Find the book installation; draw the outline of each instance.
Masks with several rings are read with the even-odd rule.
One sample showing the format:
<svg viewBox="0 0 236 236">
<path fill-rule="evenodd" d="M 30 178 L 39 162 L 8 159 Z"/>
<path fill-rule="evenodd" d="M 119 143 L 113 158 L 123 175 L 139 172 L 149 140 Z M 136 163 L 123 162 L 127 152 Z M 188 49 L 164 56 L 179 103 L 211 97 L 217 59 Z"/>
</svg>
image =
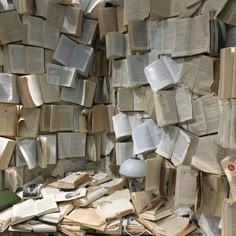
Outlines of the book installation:
<svg viewBox="0 0 236 236">
<path fill-rule="evenodd" d="M 236 236 L 236 136 L 236 0 L 0 0 L 0 236 L 66 236 L 105 235 L 212 236 Z"/>
</svg>

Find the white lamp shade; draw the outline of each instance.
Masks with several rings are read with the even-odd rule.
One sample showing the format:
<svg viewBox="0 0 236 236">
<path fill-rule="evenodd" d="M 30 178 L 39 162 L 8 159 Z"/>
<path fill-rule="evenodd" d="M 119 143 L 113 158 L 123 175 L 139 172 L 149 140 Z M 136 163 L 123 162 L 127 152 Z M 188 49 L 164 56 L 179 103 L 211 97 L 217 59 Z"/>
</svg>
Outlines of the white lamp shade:
<svg viewBox="0 0 236 236">
<path fill-rule="evenodd" d="M 130 158 L 132 159 L 125 160 L 121 165 L 119 171 L 120 174 L 127 177 L 134 178 L 139 178 L 144 177 L 146 176 L 145 171 L 145 163 L 144 161 L 139 159 L 140 158 Z"/>
</svg>

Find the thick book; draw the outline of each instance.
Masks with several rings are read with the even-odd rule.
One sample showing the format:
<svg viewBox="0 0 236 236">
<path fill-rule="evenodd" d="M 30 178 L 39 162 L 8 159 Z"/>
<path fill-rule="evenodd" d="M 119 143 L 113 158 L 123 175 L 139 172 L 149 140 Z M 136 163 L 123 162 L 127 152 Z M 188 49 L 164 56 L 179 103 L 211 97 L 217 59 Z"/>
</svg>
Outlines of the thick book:
<svg viewBox="0 0 236 236">
<path fill-rule="evenodd" d="M 76 172 L 78 173 L 73 173 L 69 175 L 62 179 L 60 179 L 55 182 L 50 184 L 50 186 L 56 187 L 60 189 L 74 189 L 76 188 L 83 183 L 88 180 L 89 180 L 89 174 L 86 172 Z"/>
<path fill-rule="evenodd" d="M 1 191 L 0 192 L 0 211 L 1 211 L 12 206 L 22 200 L 21 199 L 17 194 L 16 195 L 13 191 L 9 190 L 3 190 Z"/>
</svg>

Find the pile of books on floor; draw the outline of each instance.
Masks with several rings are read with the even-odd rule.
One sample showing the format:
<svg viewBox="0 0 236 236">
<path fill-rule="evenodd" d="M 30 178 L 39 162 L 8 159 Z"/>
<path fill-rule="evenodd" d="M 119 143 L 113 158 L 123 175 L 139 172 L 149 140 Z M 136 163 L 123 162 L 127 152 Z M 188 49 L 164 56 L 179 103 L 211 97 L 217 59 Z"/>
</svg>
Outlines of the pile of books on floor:
<svg viewBox="0 0 236 236">
<path fill-rule="evenodd" d="M 32 231 L 58 231 L 67 235 L 82 235 L 89 231 L 112 234 L 150 234 L 172 236 L 195 235 L 234 236 L 236 229 L 233 222 L 236 211 L 236 189 L 235 185 L 236 167 L 236 78 L 235 74 L 236 64 L 236 13 L 235 0 L 53 0 L 0 0 L 0 192 L 3 209 L 0 213 L 0 230 L 21 232 Z M 137 181 L 137 191 L 130 193 L 125 180 L 119 176 L 119 168 L 125 161 L 135 155 L 144 160 L 146 173 L 144 182 Z"/>
<path fill-rule="evenodd" d="M 60 232 L 66 235 L 85 235 L 86 232 L 93 233 L 118 234 L 137 234 L 144 233 L 148 235 L 153 233 L 157 235 L 185 235 L 196 230 L 196 225 L 192 223 L 190 217 L 174 211 L 174 207 L 170 205 L 164 197 L 159 194 L 152 191 L 145 191 L 131 192 L 125 186 L 125 179 L 121 178 L 113 178 L 108 174 L 101 172 L 96 174 L 91 170 L 87 172 L 73 172 L 67 173 L 65 178 L 49 178 L 44 181 L 41 176 L 26 184 L 15 193 L 9 190 L 4 190 L 0 192 L 0 206 L 1 210 L 0 215 L 1 223 L 0 232 L 6 230 L 14 232 L 35 232 L 39 233 Z"/>
</svg>

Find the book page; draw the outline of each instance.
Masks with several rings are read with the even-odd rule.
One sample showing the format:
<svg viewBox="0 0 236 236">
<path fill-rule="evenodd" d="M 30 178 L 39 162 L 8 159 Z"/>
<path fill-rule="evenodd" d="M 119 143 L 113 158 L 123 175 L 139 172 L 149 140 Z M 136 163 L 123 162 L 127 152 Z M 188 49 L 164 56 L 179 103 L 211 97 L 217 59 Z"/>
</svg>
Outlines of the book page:
<svg viewBox="0 0 236 236">
<path fill-rule="evenodd" d="M 124 161 L 128 159 L 128 158 L 133 156 L 133 142 L 124 142 L 120 143 L 116 143 L 115 147 L 116 155 L 116 163 L 117 165 L 121 165 Z"/>
<path fill-rule="evenodd" d="M 181 165 L 177 167 L 176 183 L 175 194 L 175 202 L 176 204 L 193 205 L 196 203 L 197 177 L 197 171 L 189 166 L 188 166 Z"/>
<path fill-rule="evenodd" d="M 82 33 L 81 37 L 68 36 L 72 39 L 79 43 L 86 45 L 92 46 L 95 36 L 96 30 L 98 26 L 98 24 L 97 20 L 90 19 L 84 18 L 83 17 L 83 22 Z"/>
<path fill-rule="evenodd" d="M 110 32 L 114 32 L 117 31 L 117 23 L 116 8 L 112 7 L 107 7 L 105 8 L 99 8 L 98 11 L 98 19 L 99 27 L 100 39 L 103 39 L 106 35 L 106 34 Z"/>
<path fill-rule="evenodd" d="M 193 119 L 189 121 L 188 122 L 188 127 L 191 132 L 197 135 L 203 135 L 207 133 L 207 120 L 206 120 L 204 111 L 201 99 L 197 99 L 193 101 Z"/>
<path fill-rule="evenodd" d="M 134 0 L 128 1 L 130 0 L 124 0 L 124 25 L 127 25 L 128 23 L 128 21 L 140 19 L 145 18 L 144 14 L 141 15 L 141 11 L 143 14 L 146 10 L 148 6 L 148 5 L 145 3 L 149 1 L 145 1 L 144 5 L 143 3 L 142 5 L 142 1 L 138 0 Z M 144 7 L 144 8 L 140 6 L 143 5 Z M 145 16 L 148 16 L 148 12 L 147 15 Z M 149 10 L 150 12 L 150 9 Z"/>
<path fill-rule="evenodd" d="M 201 53 L 208 52 L 210 47 L 210 34 L 209 19 L 207 14 L 203 15 L 201 15 L 193 18 L 191 32 L 191 54 L 193 55 Z"/>
<path fill-rule="evenodd" d="M 161 137 L 161 129 L 157 126 L 153 120 L 149 119 L 150 120 L 147 120 L 142 124 L 133 130 L 132 135 L 133 140 L 134 144 L 134 151 L 133 149 L 134 155 L 152 151 L 155 150 L 160 141 Z"/>
<path fill-rule="evenodd" d="M 182 85 L 186 86 L 192 91 L 193 91 L 194 85 L 196 78 L 196 77 L 201 59 L 201 57 L 198 57 L 197 56 L 193 57 L 185 58 L 184 62 L 181 69 L 179 77 L 179 81 L 176 83 L 178 84 L 182 86 Z"/>
<path fill-rule="evenodd" d="M 179 123 L 186 122 L 184 121 L 191 120 L 193 117 L 192 100 L 192 95 L 188 88 L 182 87 L 175 89 L 176 93 L 175 94 L 175 101 L 177 110 L 178 118 Z"/>
<path fill-rule="evenodd" d="M 29 74 L 36 74 L 43 73 L 45 72 L 44 63 L 44 50 L 43 48 L 33 47 L 26 47 L 26 73 Z"/>
<path fill-rule="evenodd" d="M 17 144 L 19 147 L 19 149 L 25 160 L 29 169 L 33 169 L 37 166 L 37 162 L 36 145 L 36 139 L 22 139 L 18 141 Z"/>
<path fill-rule="evenodd" d="M 156 154 L 153 154 L 152 157 L 154 158 L 146 159 L 145 162 L 146 175 L 145 180 L 145 191 L 154 190 L 155 190 L 158 192 L 159 192 L 160 180 L 161 167 L 162 161 L 162 157 Z"/>
<path fill-rule="evenodd" d="M 104 216 L 104 218 L 109 219 L 124 216 L 129 214 L 134 213 L 134 209 L 132 203 L 131 205 L 130 199 L 123 198 L 119 199 L 113 200 L 109 202 L 102 202 L 102 203 L 98 205 L 97 209 L 100 214 Z"/>
<path fill-rule="evenodd" d="M 82 133 L 58 133 L 58 158 L 61 159 L 72 157 L 84 157 L 85 155 L 85 150 L 86 134 Z"/>
<path fill-rule="evenodd" d="M 17 77 L 14 75 L 13 74 L 1 73 L 0 76 L 0 101 L 4 103 L 19 103 L 19 94 L 17 86 Z"/>
<path fill-rule="evenodd" d="M 37 137 L 39 129 L 40 113 L 40 109 L 36 108 L 24 108 L 20 109 L 19 116 L 17 131 L 17 135 L 18 137 L 35 138 Z"/>
<path fill-rule="evenodd" d="M 64 35 L 61 35 L 58 43 L 53 55 L 53 60 L 54 60 L 64 65 L 65 65 L 69 66 L 70 60 L 72 55 L 75 50 L 77 45 L 76 42 L 75 42 Z"/>
<path fill-rule="evenodd" d="M 75 87 L 76 72 L 76 68 L 61 66 L 54 64 L 48 63 L 47 66 L 47 82 L 50 84 L 54 85 L 58 85 L 68 87 Z"/>
<path fill-rule="evenodd" d="M 175 83 L 178 82 L 179 78 L 180 78 L 180 74 L 183 62 L 184 62 L 184 59 L 178 58 L 180 59 L 173 59 L 169 56 L 161 56 L 161 58 L 165 64 L 171 75 Z"/>
<path fill-rule="evenodd" d="M 128 31 L 130 47 L 131 52 L 136 52 L 148 50 L 149 48 L 147 34 L 147 24 L 145 20 L 133 20 L 131 21 L 128 22 L 129 33 Z"/>
<path fill-rule="evenodd" d="M 36 200 L 35 205 L 36 211 L 36 215 L 38 216 L 59 211 L 59 209 L 56 202 L 53 200 L 53 196 L 51 195 L 48 196 L 38 200 Z"/>
<path fill-rule="evenodd" d="M 172 49 L 174 37 L 174 33 L 176 21 L 176 18 L 171 18 L 164 21 L 164 30 L 163 45 L 164 43 L 163 49 L 163 53 L 166 54 L 170 54 L 172 53 Z"/>
<path fill-rule="evenodd" d="M 202 190 L 203 206 L 202 208 L 204 213 L 206 213 L 212 216 L 222 217 L 222 210 L 223 202 L 227 197 L 228 192 L 227 179 L 226 177 L 221 177 L 216 175 L 212 175 L 204 174 L 202 178 Z"/>
<path fill-rule="evenodd" d="M 70 220 L 74 222 L 77 222 L 83 225 L 93 229 L 99 229 L 103 231 L 105 230 L 106 224 L 107 224 L 105 219 L 96 209 L 90 208 L 76 208 L 68 215 L 65 218 Z"/>
<path fill-rule="evenodd" d="M 166 126 L 167 125 L 179 123 L 178 113 L 177 110 L 175 98 L 176 91 L 174 90 L 170 90 L 168 91 L 163 91 L 153 92 L 153 96 L 155 107 L 157 122 L 160 127 Z"/>
<path fill-rule="evenodd" d="M 13 206 L 12 223 L 13 224 L 19 223 L 25 221 L 34 217 L 36 212 L 35 205 L 35 201 L 33 199 L 29 199 Z"/>
<path fill-rule="evenodd" d="M 201 95 L 205 95 L 211 93 L 211 87 L 214 81 L 214 64 L 216 59 L 210 58 L 212 57 L 203 56 L 201 58 L 200 56 L 200 61 L 196 75 L 196 77 L 194 85 L 193 92 Z"/>
<path fill-rule="evenodd" d="M 154 49 L 156 49 L 159 54 L 162 54 L 164 49 L 164 45 L 163 47 L 164 41 L 164 33 L 165 21 L 154 21 L 148 20 L 147 23 L 147 34 L 149 46 L 151 50 Z"/>
<path fill-rule="evenodd" d="M 113 124 L 114 128 L 114 130 L 116 137 L 117 140 L 121 140 L 131 136 L 132 132 L 129 120 L 127 115 L 123 113 L 118 113 L 118 114 L 112 117 Z"/>
<path fill-rule="evenodd" d="M 21 45 L 19 45 L 11 44 L 7 46 L 7 52 L 9 59 L 9 70 L 8 72 L 21 74 L 25 74 L 27 69 L 26 66 L 27 66 L 26 59 L 26 47 Z"/>
<path fill-rule="evenodd" d="M 191 55 L 191 40 L 192 26 L 193 18 L 184 18 L 186 19 L 182 19 L 176 20 L 174 32 L 174 37 L 173 42 L 174 40 L 172 51 L 172 56 L 174 57 L 187 56 Z"/>
<path fill-rule="evenodd" d="M 217 145 L 216 141 L 217 139 L 217 135 L 210 135 L 208 136 L 199 138 L 198 145 L 194 155 L 192 159 L 192 161 L 191 165 L 200 170 L 208 173 L 217 174 L 223 174 L 223 171 L 218 161 L 217 154 Z M 206 157 L 206 154 L 208 158 L 204 158 Z"/>
<path fill-rule="evenodd" d="M 0 44 L 7 44 L 13 42 L 21 41 L 23 39 L 24 29 L 19 16 L 15 10 L 12 11 L 2 12 L 1 11 L 0 18 Z M 8 22 L 7 23 L 7 24 L 4 23 Z"/>
<path fill-rule="evenodd" d="M 60 90 L 59 86 L 50 84 L 47 81 L 47 73 L 38 75 L 37 76 L 39 80 L 42 93 L 44 103 L 48 103 L 59 102 L 60 100 Z"/>
<path fill-rule="evenodd" d="M 218 131 L 219 123 L 219 107 L 217 97 L 213 95 L 207 95 L 203 97 L 202 98 L 202 102 L 205 115 L 205 117 L 207 124 L 207 132 L 210 133 L 214 133 Z"/>
<path fill-rule="evenodd" d="M 176 141 L 179 134 L 179 128 L 175 126 L 169 126 L 162 128 L 161 137 L 161 139 L 159 143 L 155 152 L 164 157 L 168 159 L 170 159 L 172 156 Z"/>
<path fill-rule="evenodd" d="M 158 91 L 162 89 L 166 89 L 173 86 L 174 82 L 174 81 L 168 69 L 162 59 L 159 59 L 149 65 L 144 69 L 145 75 L 153 91 Z"/>
<path fill-rule="evenodd" d="M 233 236 L 236 229 L 236 227 L 233 220 L 236 215 L 236 204 L 235 200 L 229 199 L 225 199 L 223 203 L 222 214 L 222 234 L 225 235 L 229 236 Z"/>
<path fill-rule="evenodd" d="M 171 160 L 175 166 L 182 164 L 184 164 L 185 160 L 187 156 L 188 151 L 191 143 L 191 139 L 190 138 L 184 131 L 180 129 L 179 132 L 175 145 L 171 159 Z"/>
<path fill-rule="evenodd" d="M 13 104 L 0 104 L 0 135 L 3 136 L 16 136 L 17 126 L 17 106 Z"/>
<path fill-rule="evenodd" d="M 112 86 L 115 87 L 129 87 L 129 83 L 128 82 L 129 79 L 128 70 L 127 60 L 125 59 L 121 59 L 123 60 L 119 60 L 113 61 L 112 66 L 113 66 L 112 81 Z"/>
<path fill-rule="evenodd" d="M 127 61 L 129 80 L 129 87 L 136 87 L 142 85 L 148 84 L 147 80 L 144 73 L 144 68 L 146 67 L 147 61 L 147 57 L 144 55 L 127 55 Z"/>
</svg>

